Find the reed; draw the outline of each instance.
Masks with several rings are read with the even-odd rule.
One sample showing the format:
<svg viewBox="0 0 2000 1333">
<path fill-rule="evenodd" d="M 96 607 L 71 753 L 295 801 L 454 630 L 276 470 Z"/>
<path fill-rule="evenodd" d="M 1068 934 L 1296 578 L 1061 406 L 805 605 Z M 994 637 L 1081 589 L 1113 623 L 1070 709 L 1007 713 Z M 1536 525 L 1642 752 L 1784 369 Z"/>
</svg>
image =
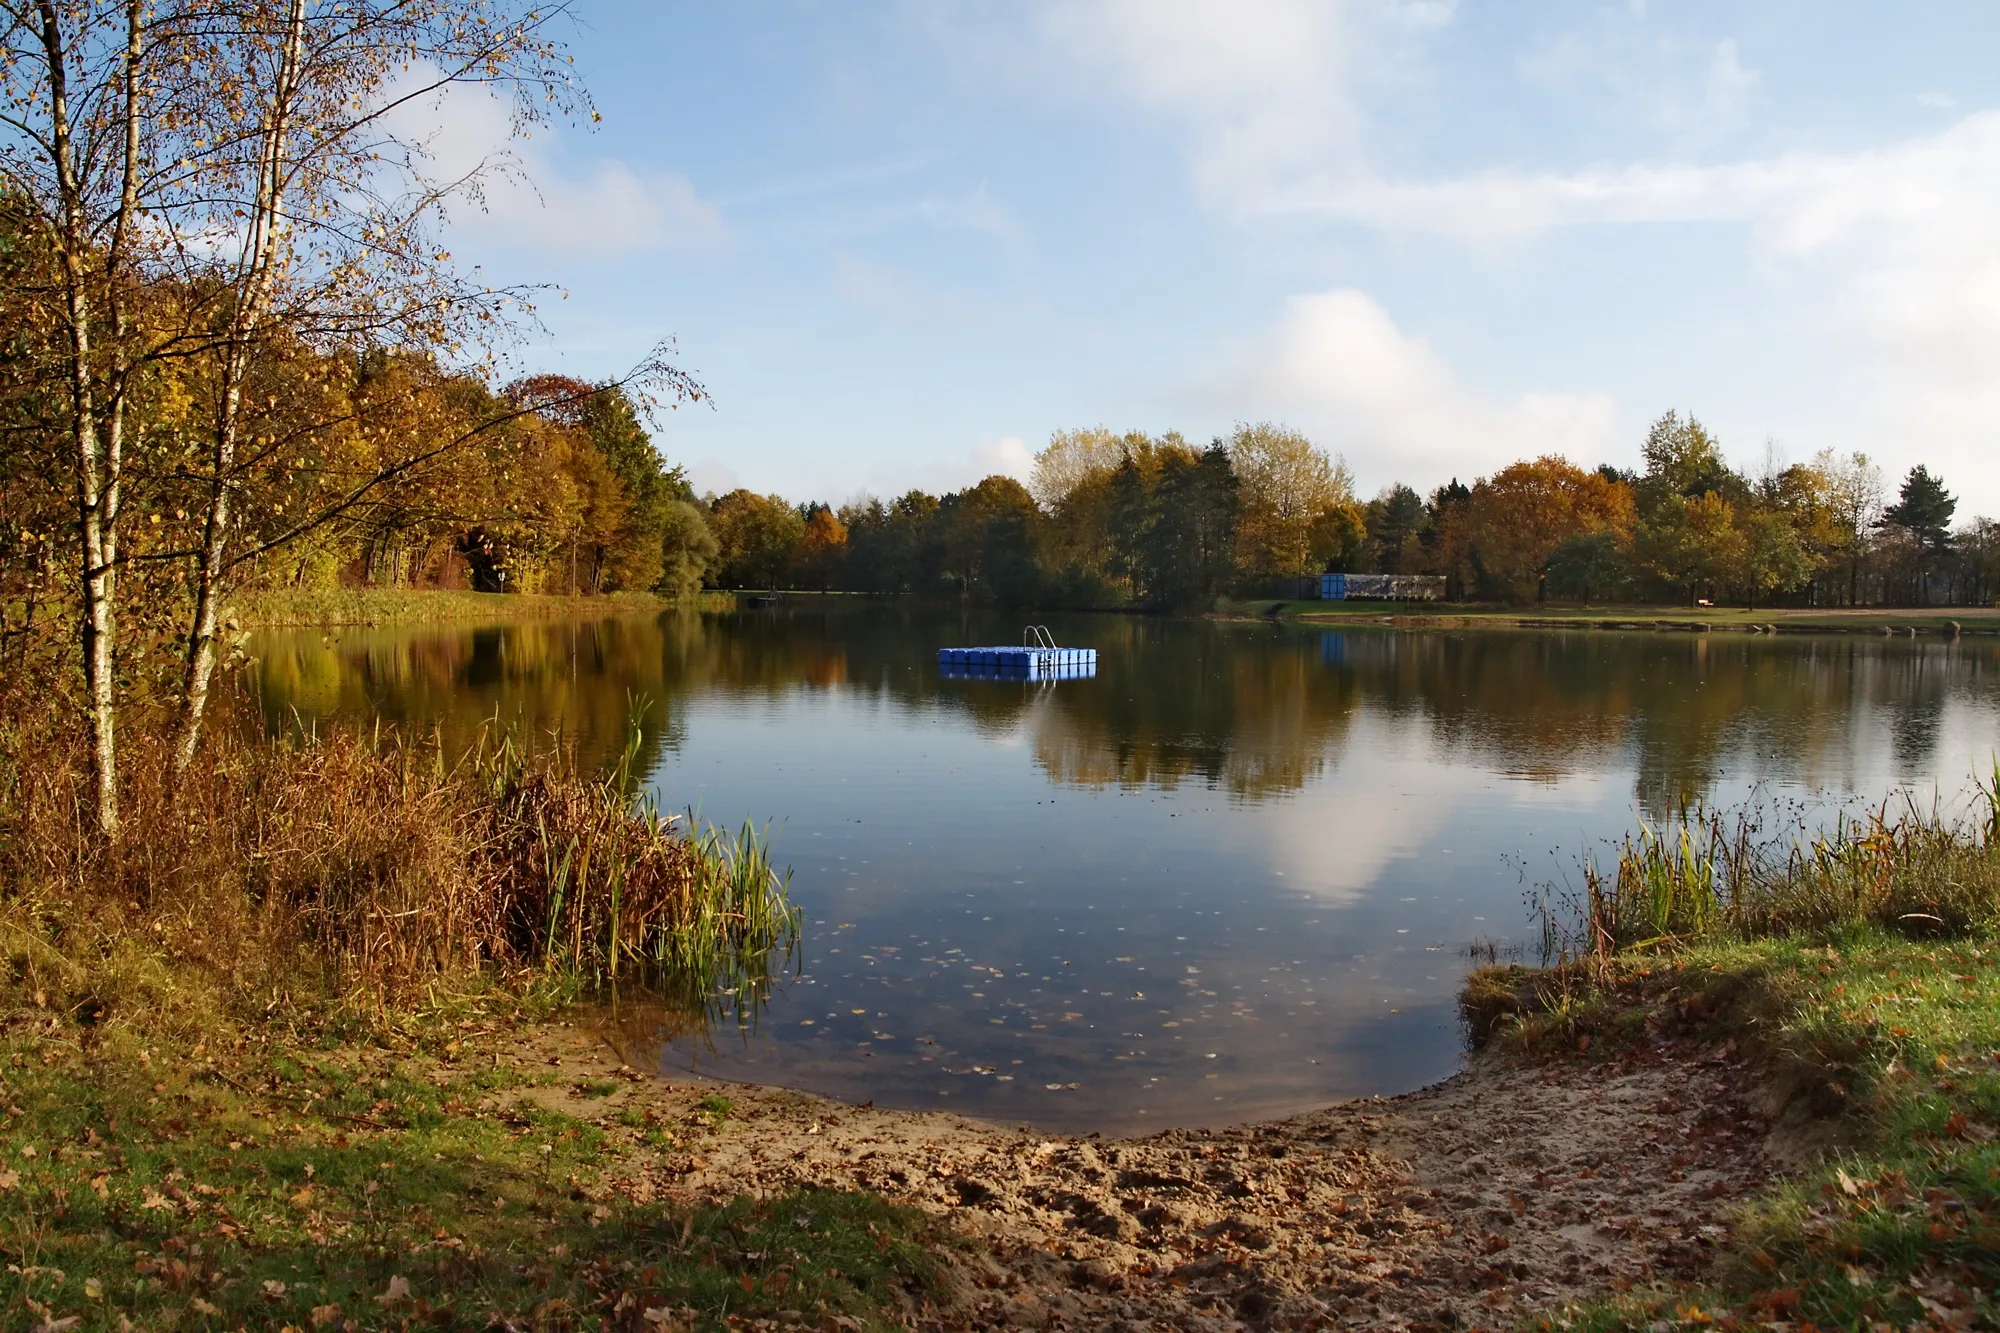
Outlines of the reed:
<svg viewBox="0 0 2000 1333">
<path fill-rule="evenodd" d="M 1687 804 L 1659 824 L 1645 823 L 1620 841 L 1609 869 L 1588 855 L 1580 863 L 1581 892 L 1540 895 L 1544 961 L 1606 958 L 1625 951 L 1662 949 L 1702 941 L 1829 933 L 1870 926 L 1910 935 L 1960 935 L 1991 930 L 2000 920 L 2000 763 L 1990 780 L 1976 783 L 1969 807 L 1956 812 L 1906 796 L 1857 813 L 1839 812 L 1830 827 L 1813 826 L 1802 809 L 1780 812 L 1767 803 L 1726 810 Z"/>
<path fill-rule="evenodd" d="M 586 771 L 562 739 L 531 747 L 520 733 L 492 724 L 462 753 L 448 753 L 441 736 L 379 727 L 295 728 L 274 738 L 246 708 L 216 727 L 196 768 L 177 786 L 166 780 L 165 727 L 127 731 L 126 835 L 115 849 L 87 836 L 84 739 L 55 706 L 14 697 L 0 714 L 0 969 L 36 990 L 91 1003 L 170 1007 L 193 977 L 208 977 L 224 995 L 327 995 L 346 1007 L 381 1012 L 491 985 L 575 990 L 631 978 L 703 1005 L 724 990 L 756 992 L 788 958 L 800 924 L 764 835 L 749 825 L 736 834 L 661 812 L 635 791 L 640 735 L 633 725 L 623 760 L 608 773 Z"/>
</svg>

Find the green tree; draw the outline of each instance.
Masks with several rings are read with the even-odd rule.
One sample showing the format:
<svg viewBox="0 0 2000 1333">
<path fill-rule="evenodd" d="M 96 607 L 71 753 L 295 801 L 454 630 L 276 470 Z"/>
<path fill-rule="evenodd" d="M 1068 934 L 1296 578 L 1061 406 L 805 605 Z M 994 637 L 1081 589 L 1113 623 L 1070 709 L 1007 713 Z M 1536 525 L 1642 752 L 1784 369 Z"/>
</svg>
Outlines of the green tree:
<svg viewBox="0 0 2000 1333">
<path fill-rule="evenodd" d="M 663 506 L 661 528 L 661 571 L 657 589 L 662 595 L 676 599 L 691 598 L 700 591 L 704 578 L 718 558 L 719 546 L 703 511 L 698 505 L 682 499 L 673 499 Z"/>
<path fill-rule="evenodd" d="M 947 496 L 940 502 L 933 525 L 936 541 L 925 546 L 936 553 L 939 568 L 950 585 L 971 600 L 1015 606 L 1032 604 L 1040 590 L 1040 579 L 1035 557 L 1035 526 L 1040 513 L 1027 488 L 1011 477 L 995 475 L 964 491 Z"/>
<path fill-rule="evenodd" d="M 1947 551 L 1950 545 L 1950 524 L 1956 508 L 1956 500 L 1944 487 L 1941 479 L 1933 477 L 1922 464 L 1912 468 L 1903 482 L 1897 502 L 1883 511 L 1882 522 L 1903 529 L 1916 546 L 1919 598 L 1928 602 L 1931 569 L 1936 557 Z"/>
<path fill-rule="evenodd" d="M 1901 487 L 1898 501 L 1883 511 L 1882 521 L 1906 529 L 1919 544 L 1932 553 L 1942 552 L 1949 546 L 1950 526 L 1956 507 L 1956 499 L 1945 489 L 1941 480 L 1932 476 L 1921 463 L 1910 470 Z"/>
<path fill-rule="evenodd" d="M 565 375 L 543 374 L 514 382 L 505 393 L 511 404 L 532 409 L 544 419 L 582 434 L 617 484 L 617 503 L 600 499 L 597 510 L 580 522 L 576 542 L 584 548 L 588 587 L 595 592 L 653 588 L 662 578 L 669 505 L 693 498 L 680 468 L 667 468 L 629 395 L 616 383 L 594 385 Z"/>
<path fill-rule="evenodd" d="M 1413 488 L 1400 483 L 1386 489 L 1366 506 L 1365 516 L 1368 538 L 1377 568 L 1384 573 L 1403 573 L 1405 564 L 1414 554 L 1409 545 L 1420 537 L 1426 523 L 1426 510 L 1423 500 Z"/>
<path fill-rule="evenodd" d="M 1752 512 L 1742 522 L 1742 559 L 1740 580 L 1745 590 L 1747 608 L 1754 610 L 1758 596 L 1798 587 L 1811 579 L 1821 563 L 1807 547 L 1791 517 L 1782 511 L 1766 509 Z"/>
<path fill-rule="evenodd" d="M 1641 449 L 1646 471 L 1637 488 L 1641 512 L 1646 513 L 1672 495 L 1690 498 L 1715 493 L 1735 502 L 1747 494 L 1747 483 L 1727 465 L 1716 438 L 1691 414 L 1683 420 L 1676 411 L 1670 411 L 1654 422 Z"/>
<path fill-rule="evenodd" d="M 1200 453 L 1176 440 L 1153 449 L 1143 458 L 1130 450 L 1110 481 L 1117 536 L 1116 569 L 1131 581 L 1136 599 L 1146 604 L 1177 609 L 1204 605 L 1227 586 L 1234 574 L 1234 545 L 1239 486 L 1226 447 L 1219 439 Z"/>
<path fill-rule="evenodd" d="M 778 586 L 788 570 L 792 550 L 804 533 L 804 519 L 796 508 L 777 495 L 760 496 L 741 487 L 710 502 L 708 520 L 718 546 L 713 579 L 719 586 L 733 588 L 769 588 Z"/>
<path fill-rule="evenodd" d="M 1547 564 L 1547 575 L 1551 589 L 1560 596 L 1575 597 L 1587 603 L 1600 596 L 1612 595 L 1629 581 L 1630 565 L 1622 535 L 1607 529 L 1580 533 L 1569 537 L 1556 547 Z"/>
<path fill-rule="evenodd" d="M 1692 498 L 1669 493 L 1648 517 L 1640 521 L 1634 533 L 1633 562 L 1642 570 L 1667 583 L 1686 588 L 1690 605 L 1697 604 L 1703 586 L 1729 581 L 1742 562 L 1745 537 L 1736 525 L 1734 508 L 1718 494 L 1708 493 Z"/>
</svg>

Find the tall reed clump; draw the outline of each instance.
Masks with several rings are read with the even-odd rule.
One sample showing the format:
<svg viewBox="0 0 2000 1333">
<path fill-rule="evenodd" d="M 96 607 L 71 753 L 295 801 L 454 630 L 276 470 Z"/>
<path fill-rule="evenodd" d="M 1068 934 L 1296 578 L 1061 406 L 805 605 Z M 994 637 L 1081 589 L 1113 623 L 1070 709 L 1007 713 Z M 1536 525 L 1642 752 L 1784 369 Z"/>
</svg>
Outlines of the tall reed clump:
<svg viewBox="0 0 2000 1333">
<path fill-rule="evenodd" d="M 1543 952 L 1550 959 L 1593 957 L 1721 938 L 1746 939 L 1870 926 L 1911 934 L 1964 934 L 2000 925 L 2000 764 L 1991 782 L 1978 783 L 1970 809 L 1957 815 L 1907 799 L 1857 814 L 1840 813 L 1830 828 L 1810 828 L 1802 813 L 1776 820 L 1763 806 L 1726 811 L 1686 805 L 1660 825 L 1646 823 L 1622 840 L 1609 871 L 1585 859 L 1580 896 L 1541 903 Z"/>
<path fill-rule="evenodd" d="M 448 754 L 439 737 L 375 728 L 302 729 L 271 739 L 248 710 L 214 729 L 200 762 L 179 785 L 167 778 L 166 729 L 135 725 L 125 735 L 125 836 L 111 849 L 89 836 L 87 755 L 80 730 L 55 707 L 14 697 L 0 715 L 0 978 L 79 1003 L 161 1005 L 202 976 L 231 996 L 325 994 L 377 1008 L 495 981 L 516 986 L 547 977 L 586 984 L 639 975 L 693 997 L 765 977 L 787 957 L 800 923 L 764 839 L 750 826 L 735 836 L 661 813 L 631 795 L 637 733 L 613 773 L 586 772 L 569 744 L 530 750 L 519 736 L 494 726 L 465 754 Z"/>
</svg>

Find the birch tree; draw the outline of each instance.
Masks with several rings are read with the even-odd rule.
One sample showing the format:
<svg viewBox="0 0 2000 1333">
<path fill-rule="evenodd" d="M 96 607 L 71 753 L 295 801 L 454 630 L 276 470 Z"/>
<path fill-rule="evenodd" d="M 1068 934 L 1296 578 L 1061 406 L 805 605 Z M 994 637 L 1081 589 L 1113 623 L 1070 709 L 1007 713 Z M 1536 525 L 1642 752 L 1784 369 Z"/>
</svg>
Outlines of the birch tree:
<svg viewBox="0 0 2000 1333">
<path fill-rule="evenodd" d="M 1300 432 L 1268 423 L 1239 425 L 1229 443 L 1230 460 L 1240 484 L 1241 510 L 1237 526 L 1239 557 L 1245 569 L 1261 576 L 1296 577 L 1316 572 L 1321 561 L 1356 548 L 1365 532 L 1344 461 L 1334 461 Z"/>
<path fill-rule="evenodd" d="M 48 262 L 23 295 L 36 342 L 47 348 L 46 364 L 34 368 L 62 405 L 63 467 L 71 482 L 78 632 L 85 704 L 90 724 L 94 814 L 99 833 L 115 839 L 119 821 L 117 782 L 118 571 L 128 408 L 135 380 L 158 346 L 135 332 L 133 307 L 153 240 L 146 200 L 173 180 L 161 157 L 190 121 L 187 29 L 178 8 L 130 0 L 0 0 L 0 191 L 23 240 L 46 251 Z"/>
<path fill-rule="evenodd" d="M 449 89 L 472 85 L 507 102 L 515 132 L 588 107 L 551 32 L 566 4 L 529 9 L 506 0 L 0 0 L 0 201 L 20 234 L 48 252 L 47 278 L 27 295 L 40 374 L 61 400 L 62 470 L 72 482 L 78 638 L 91 745 L 95 824 L 107 841 L 117 837 L 118 578 L 133 562 L 187 573 L 175 767 L 192 762 L 212 688 L 222 607 L 235 573 L 263 553 L 357 510 L 394 483 L 508 419 L 509 413 L 386 456 L 302 513 L 285 512 L 275 534 L 247 540 L 240 505 L 246 479 L 312 432 L 256 433 L 260 363 L 278 345 L 318 352 L 397 347 L 486 367 L 502 336 L 530 311 L 525 290 L 493 290 L 455 270 L 437 235 L 448 202 L 480 203 L 482 184 L 509 164 L 498 156 L 459 176 L 440 176 L 408 111 Z M 181 440 L 154 459 L 148 484 L 181 496 L 196 522 L 188 540 L 131 552 L 122 541 L 135 395 L 152 375 L 171 375 L 201 402 L 198 449 Z M 658 351 L 626 383 L 667 385 L 678 398 L 701 396 Z"/>
<path fill-rule="evenodd" d="M 456 179 L 436 179 L 423 140 L 398 113 L 424 105 L 447 89 L 471 85 L 506 96 L 516 132 L 583 106 L 559 46 L 547 35 L 563 4 L 528 11 L 496 0 L 213 0 L 204 56 L 217 72 L 212 143 L 202 163 L 206 190 L 173 218 L 183 288 L 212 307 L 202 312 L 216 336 L 205 352 L 212 418 L 203 471 L 204 515 L 194 565 L 174 766 L 184 771 L 196 752 L 218 658 L 218 629 L 232 570 L 241 563 L 235 498 L 242 472 L 259 464 L 273 439 L 245 439 L 245 398 L 256 361 L 274 335 L 315 344 L 388 344 L 462 353 L 527 308 L 524 292 L 493 290 L 458 275 L 436 237 L 443 206 L 454 198 L 477 202 L 485 177 L 506 165 L 497 158 Z"/>
</svg>

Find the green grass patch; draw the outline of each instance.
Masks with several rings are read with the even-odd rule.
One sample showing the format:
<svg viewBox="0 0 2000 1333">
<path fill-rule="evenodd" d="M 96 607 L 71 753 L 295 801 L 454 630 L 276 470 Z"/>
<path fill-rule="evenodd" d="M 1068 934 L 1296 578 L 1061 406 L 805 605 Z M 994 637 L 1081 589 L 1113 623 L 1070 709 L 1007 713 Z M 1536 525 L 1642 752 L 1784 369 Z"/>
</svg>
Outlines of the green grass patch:
<svg viewBox="0 0 2000 1333">
<path fill-rule="evenodd" d="M 1541 1327 L 1589 1330 L 1701 1327 L 1854 1329 L 2000 1327 L 2000 1089 L 2000 945 L 1990 937 L 1924 941 L 1865 927 L 1828 936 L 1694 943 L 1663 959 L 1624 954 L 1604 965 L 1548 970 L 1489 968 L 1475 975 L 1465 994 L 1475 1033 L 1509 1049 L 1546 1058 L 1588 1059 L 1625 1041 L 1687 1035 L 1734 1041 L 1766 1065 L 1772 1098 L 1788 1107 L 1779 1130 L 1833 1141 L 1822 1162 L 1748 1209 L 1713 1280 L 1701 1287 L 1637 1293 L 1545 1321 Z"/>
<path fill-rule="evenodd" d="M 0 1306 L 12 1327 L 149 1328 L 708 1328 L 734 1316 L 850 1321 L 844 1327 L 891 1327 L 947 1289 L 949 1240 L 924 1216 L 868 1195 L 815 1191 L 694 1210 L 631 1202 L 615 1188 L 635 1135 L 540 1107 L 524 1095 L 537 1074 L 484 1061 L 438 1062 L 380 1049 L 281 1044 L 259 1031 L 172 1051 L 43 1020 L 0 1036 Z M 673 1135 L 653 1130 L 657 1144 L 678 1147 Z"/>
</svg>

